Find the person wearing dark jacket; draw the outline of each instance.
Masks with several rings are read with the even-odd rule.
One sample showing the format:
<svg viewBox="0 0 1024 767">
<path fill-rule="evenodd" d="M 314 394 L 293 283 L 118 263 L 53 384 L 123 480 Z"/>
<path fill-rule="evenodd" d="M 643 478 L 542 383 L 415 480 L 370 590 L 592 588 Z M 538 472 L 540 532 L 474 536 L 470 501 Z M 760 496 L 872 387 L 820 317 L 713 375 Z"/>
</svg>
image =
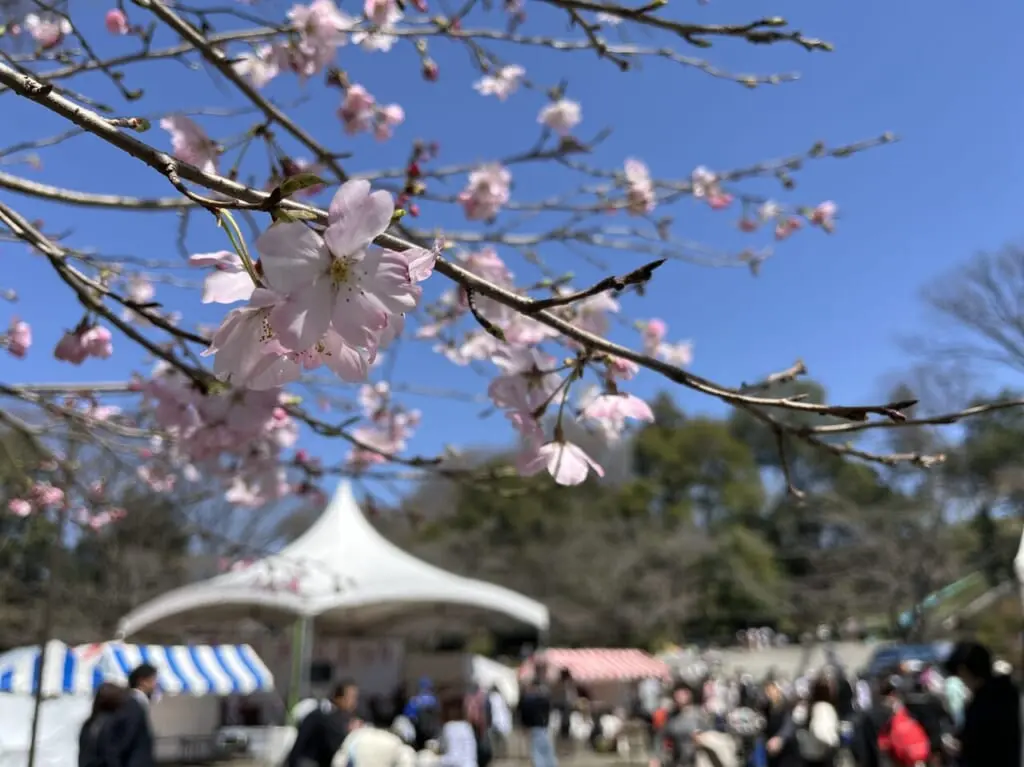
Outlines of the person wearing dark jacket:
<svg viewBox="0 0 1024 767">
<path fill-rule="evenodd" d="M 295 741 L 285 763 L 287 767 L 331 767 L 332 760 L 346 738 L 355 725 L 354 713 L 358 700 L 358 688 L 353 681 L 344 681 L 336 687 L 331 704 L 325 707 L 318 707 L 308 714 L 299 725 Z"/>
<path fill-rule="evenodd" d="M 552 708 L 551 693 L 546 683 L 547 669 L 545 665 L 537 663 L 534 669 L 534 676 L 524 687 L 521 692 L 518 712 L 521 726 L 529 732 L 531 761 L 533 767 L 557 767 L 557 758 L 549 729 L 549 725 Z"/>
<path fill-rule="evenodd" d="M 83 723 L 79 737 L 78 767 L 115 767 L 118 758 L 111 753 L 114 742 L 114 731 L 112 725 L 126 700 L 126 691 L 118 685 L 104 682 L 97 690 L 91 712 L 87 720 Z"/>
<path fill-rule="evenodd" d="M 977 642 L 965 642 L 956 644 L 947 662 L 947 672 L 960 678 L 973 694 L 964 714 L 964 722 L 959 735 L 959 764 L 963 767 L 1020 767 L 1022 753 L 1020 692 L 1008 676 L 994 674 L 992 657 L 987 648 Z"/>
<path fill-rule="evenodd" d="M 776 681 L 770 679 L 765 685 L 764 707 L 762 711 L 765 718 L 765 724 L 763 736 L 766 742 L 766 763 L 768 767 L 800 767 L 801 763 L 799 752 L 795 738 L 795 728 L 792 721 L 792 706 L 788 703 L 782 690 Z"/>
<path fill-rule="evenodd" d="M 109 767 L 154 767 L 154 739 L 149 716 L 150 700 L 157 687 L 157 668 L 147 663 L 142 663 L 128 675 L 128 695 L 108 726 L 111 741 L 106 749 Z"/>
</svg>

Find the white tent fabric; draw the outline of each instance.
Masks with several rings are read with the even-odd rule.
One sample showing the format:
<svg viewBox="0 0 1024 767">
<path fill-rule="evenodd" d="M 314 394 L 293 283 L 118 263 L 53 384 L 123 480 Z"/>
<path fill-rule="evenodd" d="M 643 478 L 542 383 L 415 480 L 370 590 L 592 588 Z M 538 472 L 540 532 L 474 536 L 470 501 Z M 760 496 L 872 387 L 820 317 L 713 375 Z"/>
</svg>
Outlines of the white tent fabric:
<svg viewBox="0 0 1024 767">
<path fill-rule="evenodd" d="M 507 704 L 514 709 L 519 701 L 519 683 L 517 669 L 506 666 L 499 662 L 480 655 L 473 655 L 471 659 L 471 672 L 472 678 L 482 689 L 489 689 L 496 686 Z"/>
<path fill-rule="evenodd" d="M 79 730 L 90 713 L 92 702 L 90 697 L 71 695 L 42 701 L 37 737 L 36 767 L 66 767 L 77 764 Z M 35 702 L 31 695 L 0 695 L 0 767 L 27 767 L 31 726 Z"/>
<path fill-rule="evenodd" d="M 550 621 L 546 606 L 502 587 L 452 574 L 408 554 L 381 536 L 361 513 L 348 481 L 342 481 L 323 514 L 309 530 L 279 553 L 210 580 L 171 591 L 139 607 L 121 620 L 120 633 L 124 638 L 174 617 L 199 616 L 222 620 L 259 611 L 284 615 L 343 619 L 347 628 L 385 620 L 390 616 L 447 605 L 489 610 L 546 630 Z"/>
<path fill-rule="evenodd" d="M 1022 604 L 1024 604 L 1024 532 L 1022 532 L 1021 540 L 1017 555 L 1014 560 L 1014 569 L 1020 588 Z"/>
</svg>

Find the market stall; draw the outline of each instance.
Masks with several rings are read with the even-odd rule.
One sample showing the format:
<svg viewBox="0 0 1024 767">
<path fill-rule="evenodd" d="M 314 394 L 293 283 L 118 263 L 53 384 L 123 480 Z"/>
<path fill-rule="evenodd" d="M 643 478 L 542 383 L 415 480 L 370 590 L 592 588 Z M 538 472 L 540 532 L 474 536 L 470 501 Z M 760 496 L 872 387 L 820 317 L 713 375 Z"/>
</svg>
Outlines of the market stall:
<svg viewBox="0 0 1024 767">
<path fill-rule="evenodd" d="M 140 645 L 110 642 L 71 647 L 57 640 L 50 640 L 42 653 L 38 647 L 18 648 L 0 656 L 0 767 L 19 767 L 27 763 L 36 692 L 41 686 L 42 696 L 37 742 L 37 766 L 63 767 L 76 763 L 78 731 L 90 712 L 93 691 L 104 681 L 125 684 L 131 670 L 146 661 L 158 671 L 158 692 L 151 710 L 158 761 L 202 761 L 214 757 L 221 718 L 221 701 L 227 696 L 245 696 L 273 691 L 273 675 L 249 645 Z"/>
</svg>

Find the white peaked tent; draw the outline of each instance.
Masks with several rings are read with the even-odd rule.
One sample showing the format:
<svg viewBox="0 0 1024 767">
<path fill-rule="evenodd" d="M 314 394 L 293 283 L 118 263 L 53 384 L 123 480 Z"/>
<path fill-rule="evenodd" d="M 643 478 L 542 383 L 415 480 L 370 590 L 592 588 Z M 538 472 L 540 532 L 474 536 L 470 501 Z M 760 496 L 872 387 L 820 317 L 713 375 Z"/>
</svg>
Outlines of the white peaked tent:
<svg viewBox="0 0 1024 767">
<path fill-rule="evenodd" d="M 223 622 L 248 617 L 277 623 L 293 617 L 314 618 L 318 629 L 333 629 L 349 633 L 395 630 L 397 625 L 418 619 L 451 618 L 486 611 L 546 630 L 550 621 L 546 606 L 503 587 L 455 575 L 416 558 L 389 542 L 367 521 L 358 506 L 349 483 L 343 480 L 325 511 L 310 529 L 280 552 L 242 568 L 193 585 L 175 589 L 140 606 L 122 619 L 119 632 L 126 638 L 144 630 L 157 631 L 162 625 Z"/>
</svg>

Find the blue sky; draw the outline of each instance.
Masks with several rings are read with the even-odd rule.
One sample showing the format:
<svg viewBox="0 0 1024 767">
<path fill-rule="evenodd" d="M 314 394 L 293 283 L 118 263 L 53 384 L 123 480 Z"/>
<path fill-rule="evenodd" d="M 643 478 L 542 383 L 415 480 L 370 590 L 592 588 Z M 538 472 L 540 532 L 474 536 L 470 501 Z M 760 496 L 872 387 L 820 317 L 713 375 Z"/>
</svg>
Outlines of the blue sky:
<svg viewBox="0 0 1024 767">
<path fill-rule="evenodd" d="M 835 199 L 842 215 L 835 235 L 804 231 L 782 245 L 757 280 L 743 270 L 703 268 L 673 261 L 659 272 L 645 299 L 626 303 L 629 318 L 663 317 L 673 338 L 694 340 L 694 371 L 730 385 L 751 380 L 802 358 L 835 399 L 858 402 L 881 395 L 881 381 L 909 363 L 898 337 L 931 329 L 918 297 L 920 287 L 973 254 L 1019 238 L 1024 162 L 1018 142 L 1020 59 L 1015 53 L 1024 7 L 1008 0 L 970 4 L 869 1 L 853 5 L 837 2 L 714 0 L 708 5 L 674 0 L 672 14 L 705 23 L 744 22 L 767 13 L 783 16 L 807 34 L 834 42 L 836 52 L 809 54 L 795 46 L 758 47 L 717 38 L 710 51 L 684 50 L 733 71 L 802 73 L 799 82 L 750 90 L 657 60 L 628 75 L 588 54 L 559 54 L 522 47 L 495 49 L 545 85 L 568 79 L 570 96 L 583 104 L 582 137 L 613 126 L 614 130 L 591 162 L 617 168 L 629 155 L 644 159 L 656 177 L 685 177 L 697 164 L 723 170 L 806 150 L 818 139 L 835 146 L 893 131 L 902 141 L 854 157 L 809 163 L 790 194 L 769 181 L 744 188 L 800 205 Z M 437 85 L 421 82 L 415 57 L 407 44 L 386 55 L 343 48 L 338 62 L 382 101 L 402 103 L 409 120 L 385 146 L 368 137 L 346 138 L 334 115 L 338 95 L 312 82 L 306 102 L 289 112 L 329 146 L 355 155 L 343 163 L 353 171 L 402 165 L 414 137 L 441 141 L 441 164 L 493 159 L 528 147 L 537 137 L 535 118 L 545 96 L 523 90 L 504 104 L 478 96 L 464 52 L 448 46 L 430 49 L 442 72 Z M 0 287 L 18 289 L 20 304 L 0 306 L 0 324 L 14 312 L 34 323 L 36 346 L 22 363 L 3 358 L 1 378 L 7 382 L 115 380 L 147 365 L 120 337 L 114 359 L 74 368 L 51 360 L 49 351 L 63 330 L 81 316 L 42 262 L 9 245 L 1 245 L 5 266 Z M 3 192 L 2 199 L 80 246 L 162 260 L 176 259 L 174 216 L 62 208 Z M 171 195 L 166 181 L 86 136 L 41 152 L 43 170 L 3 165 L 1 169 L 81 191 Z M 126 85 L 147 90 L 142 101 L 126 105 L 101 77 L 84 77 L 73 86 L 128 116 L 214 105 L 225 108 L 242 105 L 240 98 L 202 71 L 169 61 L 129 68 Z M 467 445 L 505 441 L 512 434 L 497 415 L 481 421 L 477 407 L 408 395 L 404 401 L 425 411 L 424 423 L 409 452 L 431 456 L 445 443 Z M 486 382 L 469 370 L 454 367 L 419 343 L 401 345 L 394 380 L 480 394 Z M 689 202 L 675 209 L 677 235 L 728 251 L 767 244 L 767 236 L 736 232 L 736 211 L 712 214 Z M 40 108 L 3 95 L 0 145 L 61 132 L 66 126 Z M 538 198 L 569 188 L 564 171 L 533 167 L 518 173 L 514 199 Z M 197 296 L 161 287 L 157 297 L 195 321 L 214 322 L 223 312 L 199 305 Z M 558 271 L 574 270 L 583 284 L 603 276 L 560 248 L 548 247 L 540 255 Z M 193 253 L 227 248 L 209 219 L 196 216 L 188 243 Z M 246 129 L 254 119 L 202 117 L 198 120 L 218 139 Z M 422 220 L 440 227 L 470 229 L 458 210 L 425 208 Z M 98 18 L 88 31 L 105 54 L 133 50 L 133 42 L 104 36 Z M 289 104 L 304 93 L 292 77 L 284 77 L 267 88 L 268 96 Z M 597 253 L 619 274 L 644 263 L 643 255 Z M 679 400 L 688 411 L 720 412 L 713 402 L 679 391 Z M 330 462 L 342 459 L 345 446 L 316 440 L 308 445 Z M 647 397 L 663 386 L 657 377 L 644 374 L 631 390 Z M 166 134 L 154 127 L 143 139 L 169 149 Z M 454 195 L 465 181 L 461 177 L 436 190 Z M 429 298 L 445 287 L 439 275 L 427 285 Z M 616 330 L 615 339 L 636 344 L 636 333 Z M 513 270 L 530 280 L 529 267 L 513 258 Z M 561 22 L 544 30 L 552 35 L 565 29 Z"/>
</svg>

